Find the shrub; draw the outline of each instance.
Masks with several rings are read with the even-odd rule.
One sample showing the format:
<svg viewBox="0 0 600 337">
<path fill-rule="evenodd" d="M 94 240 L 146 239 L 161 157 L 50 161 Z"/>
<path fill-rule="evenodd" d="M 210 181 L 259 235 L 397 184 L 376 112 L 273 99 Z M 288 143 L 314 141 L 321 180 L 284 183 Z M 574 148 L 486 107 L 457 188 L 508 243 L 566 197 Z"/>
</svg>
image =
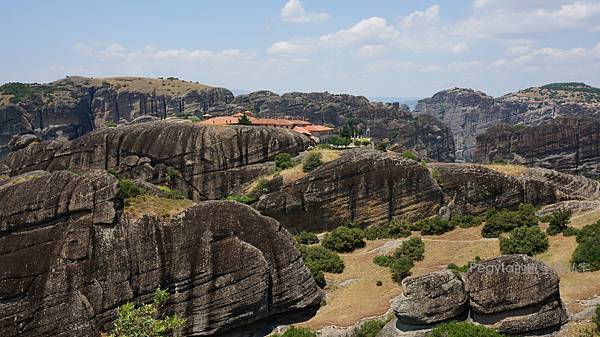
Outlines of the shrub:
<svg viewBox="0 0 600 337">
<path fill-rule="evenodd" d="M 502 233 L 511 231 L 516 228 L 525 226 L 529 227 L 538 225 L 538 219 L 535 215 L 535 209 L 532 205 L 526 204 L 521 204 L 517 210 L 513 211 L 505 209 L 498 211 L 491 209 L 486 216 L 486 222 L 482 229 L 482 236 L 488 238 L 497 237 Z"/>
<path fill-rule="evenodd" d="M 408 257 L 412 261 L 418 261 L 423 260 L 424 256 L 425 249 L 424 242 L 420 238 L 414 237 L 402 243 L 400 247 L 395 250 L 394 254 L 394 258 L 398 258 L 404 256 Z"/>
<path fill-rule="evenodd" d="M 163 197 L 170 199 L 183 199 L 185 198 L 181 192 L 177 190 L 172 189 L 166 186 L 160 186 L 157 188 L 159 188 L 163 195 Z"/>
<path fill-rule="evenodd" d="M 572 211 L 570 210 L 561 209 L 551 214 L 549 222 L 549 226 L 547 231 L 549 235 L 555 235 L 563 232 L 567 227 L 569 222 L 572 215 Z"/>
<path fill-rule="evenodd" d="M 340 146 L 343 147 L 347 146 L 351 144 L 352 140 L 348 137 L 337 135 L 333 135 L 327 140 L 329 144 L 336 146 Z"/>
<path fill-rule="evenodd" d="M 280 153 L 275 156 L 275 164 L 276 168 L 283 170 L 289 168 L 294 167 L 295 165 L 290 154 L 286 153 Z"/>
<path fill-rule="evenodd" d="M 309 329 L 303 328 L 299 328 L 292 326 L 284 333 L 280 335 L 281 334 L 276 334 L 271 337 L 317 337 L 317 333 Z"/>
<path fill-rule="evenodd" d="M 252 123 L 248 116 L 245 114 L 244 113 L 238 121 L 238 124 L 241 125 L 252 125 Z"/>
<path fill-rule="evenodd" d="M 505 337 L 501 334 L 492 329 L 483 326 L 465 322 L 451 322 L 439 325 L 426 335 L 429 337 Z"/>
<path fill-rule="evenodd" d="M 419 238 L 412 238 L 402 243 L 400 247 L 395 250 L 392 256 L 378 256 L 374 257 L 373 262 L 378 265 L 386 267 L 389 267 L 392 274 L 392 279 L 396 282 L 401 282 L 406 277 L 411 275 L 410 271 L 414 265 L 414 262 L 424 259 L 424 242 Z"/>
<path fill-rule="evenodd" d="M 306 245 L 309 244 L 314 244 L 319 242 L 319 241 L 316 234 L 311 232 L 303 231 L 294 236 L 295 239 L 298 243 Z"/>
<path fill-rule="evenodd" d="M 249 205 L 255 202 L 258 199 L 254 196 L 250 195 L 229 195 L 226 199 L 226 200 L 235 201 L 245 204 Z"/>
<path fill-rule="evenodd" d="M 576 236 L 578 235 L 579 231 L 578 229 L 572 227 L 568 227 L 563 230 L 563 235 L 567 237 Z"/>
<path fill-rule="evenodd" d="M 418 156 L 412 151 L 410 150 L 406 150 L 401 153 L 402 157 L 416 161 L 420 160 L 419 159 Z"/>
<path fill-rule="evenodd" d="M 586 226 L 579 231 L 577 238 L 578 246 L 573 254 L 571 261 L 578 271 L 595 271 L 600 270 L 600 221 L 594 224 Z"/>
<path fill-rule="evenodd" d="M 303 164 L 303 171 L 306 172 L 310 172 L 314 170 L 324 163 L 322 161 L 322 157 L 321 153 L 317 152 L 309 152 Z"/>
<path fill-rule="evenodd" d="M 386 321 L 382 320 L 371 320 L 364 323 L 357 329 L 355 333 L 355 337 L 376 337 L 381 330 L 386 324 Z M 380 282 L 382 281 L 377 281 Z"/>
<path fill-rule="evenodd" d="M 368 228 L 364 230 L 365 236 L 367 240 L 371 240 L 392 238 L 405 237 L 410 236 L 411 233 L 409 224 L 399 221 L 393 218 L 387 226 L 382 225 L 374 226 Z"/>
<path fill-rule="evenodd" d="M 414 265 L 414 262 L 409 259 L 409 258 L 405 256 L 401 256 L 393 261 L 390 267 L 390 270 L 392 274 L 392 279 L 396 282 L 400 283 L 403 279 L 411 275 L 410 271 Z"/>
<path fill-rule="evenodd" d="M 118 183 L 119 190 L 118 192 L 118 196 L 124 199 L 134 198 L 135 197 L 141 195 L 145 193 L 145 190 L 138 186 L 134 181 L 127 179 L 121 179 Z"/>
<path fill-rule="evenodd" d="M 453 215 L 450 221 L 451 225 L 455 227 L 457 226 L 463 228 L 468 228 L 481 225 L 483 221 L 484 220 L 480 217 L 466 214 L 455 214 L 457 215 Z"/>
<path fill-rule="evenodd" d="M 345 267 L 343 262 L 339 255 L 332 251 L 328 249 L 321 246 L 308 246 L 302 245 L 299 249 L 305 263 L 316 265 L 320 269 L 325 272 L 332 273 L 342 273 Z"/>
<path fill-rule="evenodd" d="M 154 300 L 152 304 L 146 304 L 136 307 L 136 305 L 129 302 L 121 306 L 117 310 L 117 318 L 114 322 L 112 332 L 108 337 L 150 336 L 164 336 L 175 333 L 184 327 L 186 320 L 176 315 L 168 316 L 164 316 L 160 315 L 160 310 L 166 302 L 169 296 L 167 292 L 158 288 L 154 295 Z"/>
<path fill-rule="evenodd" d="M 331 233 L 326 235 L 322 241 L 322 245 L 327 248 L 333 250 L 337 252 L 351 252 L 356 249 L 364 247 L 366 243 L 363 239 L 364 235 L 363 229 L 355 228 L 351 228 L 344 226 L 335 228 Z"/>
<path fill-rule="evenodd" d="M 378 150 L 383 152 L 387 152 L 387 144 L 383 143 L 377 143 L 375 147 Z"/>
<path fill-rule="evenodd" d="M 114 121 L 107 121 L 106 123 L 105 121 L 105 126 L 110 128 L 114 128 L 118 126 L 117 125 Z"/>
<path fill-rule="evenodd" d="M 512 230 L 509 237 L 500 237 L 500 249 L 503 254 L 525 254 L 532 256 L 546 251 L 549 246 L 548 236 L 537 226 L 535 227 L 520 227 Z"/>
<path fill-rule="evenodd" d="M 432 218 L 428 218 L 420 221 L 415 224 L 417 228 L 421 230 L 421 235 L 440 235 L 447 232 L 452 230 L 456 227 L 447 220 L 443 219 L 439 217 Z"/>
<path fill-rule="evenodd" d="M 476 264 L 481 261 L 481 257 L 477 256 L 473 260 L 462 266 L 459 266 L 453 263 L 452 263 L 448 265 L 448 269 L 449 269 L 456 272 L 463 273 L 467 272 L 474 264 Z"/>
</svg>

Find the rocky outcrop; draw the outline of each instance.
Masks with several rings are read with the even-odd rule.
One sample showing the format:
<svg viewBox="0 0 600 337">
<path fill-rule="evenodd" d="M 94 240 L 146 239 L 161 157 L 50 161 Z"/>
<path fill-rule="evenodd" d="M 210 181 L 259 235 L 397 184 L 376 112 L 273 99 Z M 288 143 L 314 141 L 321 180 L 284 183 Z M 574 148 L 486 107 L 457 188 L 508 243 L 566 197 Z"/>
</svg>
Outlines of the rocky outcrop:
<svg viewBox="0 0 600 337">
<path fill-rule="evenodd" d="M 406 278 L 402 281 L 403 293 L 394 300 L 393 306 L 394 314 L 402 323 L 414 325 L 425 325 L 448 320 L 459 316 L 466 312 L 468 308 L 468 300 L 463 283 L 453 272 L 446 270 L 415 277 L 410 277 Z"/>
<path fill-rule="evenodd" d="M 414 117 L 405 105 L 370 102 L 366 97 L 343 94 L 331 94 L 327 92 L 313 93 L 300 93 L 296 92 L 280 95 L 267 91 L 260 91 L 236 97 L 232 103 L 232 111 L 241 110 L 249 110 L 261 116 L 272 117 L 292 117 L 304 119 L 316 124 L 325 124 L 352 129 L 355 133 L 372 137 L 378 141 L 385 141 L 390 143 L 390 148 L 401 152 L 408 149 L 416 151 L 420 156 L 438 161 L 454 162 L 454 143 L 451 132 L 446 125 L 435 118 L 429 117 Z"/>
<path fill-rule="evenodd" d="M 481 165 L 469 164 L 455 164 L 433 163 L 428 165 L 445 195 L 445 204 L 454 210 L 464 213 L 476 214 L 484 212 L 491 208 L 515 208 L 522 203 L 528 203 L 536 205 L 544 205 L 553 203 L 561 199 L 562 194 L 557 191 L 559 187 L 545 179 L 527 175 L 521 176 L 512 176 L 501 173 Z"/>
<path fill-rule="evenodd" d="M 481 162 L 490 162 L 498 160 L 503 160 L 533 166 L 548 168 L 574 174 L 583 174 L 593 177 L 600 177 L 600 146 L 600 120 L 595 116 L 560 117 L 534 126 L 516 128 L 506 125 L 499 125 L 491 128 L 477 137 L 477 144 L 474 154 L 474 160 Z"/>
<path fill-rule="evenodd" d="M 531 88 L 497 98 L 492 97 L 478 91 L 456 88 L 440 92 L 431 97 L 420 101 L 417 105 L 414 113 L 431 115 L 446 123 L 450 128 L 454 137 L 457 160 L 471 162 L 491 161 L 497 159 L 508 159 L 527 164 L 572 172 L 578 168 L 583 172 L 592 172 L 596 174 L 597 149 L 585 143 L 594 144 L 594 130 L 598 130 L 596 113 L 600 110 L 600 90 L 578 83 L 559 83 L 536 88 Z"/>
<path fill-rule="evenodd" d="M 191 200 L 218 199 L 227 196 L 232 189 L 271 171 L 272 165 L 266 163 L 279 153 L 284 152 L 294 155 L 306 149 L 312 142 L 302 134 L 290 130 L 261 127 L 233 126 L 228 127 L 208 126 L 185 122 L 163 121 L 101 129 L 70 142 L 47 142 L 39 144 L 33 144 L 26 148 L 10 154 L 3 163 L 7 166 L 2 174 L 15 175 L 35 170 L 55 171 L 60 170 L 80 170 L 97 169 L 114 171 L 123 177 L 140 178 L 159 184 L 168 184 L 184 193 Z"/>
<path fill-rule="evenodd" d="M 11 151 L 7 146 L 12 137 L 27 133 L 34 134 L 44 140 L 71 140 L 77 138 L 98 128 L 103 128 L 108 123 L 126 123 L 142 116 L 151 116 L 163 119 L 172 116 L 201 115 L 207 113 L 218 113 L 233 100 L 233 94 L 227 89 L 210 87 L 174 79 L 115 78 L 101 79 L 78 77 L 69 77 L 47 84 L 19 84 L 21 92 L 30 93 L 17 100 L 2 100 L 3 87 L 0 87 L 0 159 Z"/>
<path fill-rule="evenodd" d="M 522 104 L 498 104 L 494 98 L 481 92 L 468 89 L 456 88 L 439 92 L 430 98 L 419 101 L 413 113 L 419 115 L 423 114 L 433 116 L 445 123 L 451 129 L 454 140 L 456 152 L 456 159 L 462 161 L 472 161 L 476 136 L 491 126 L 500 123 L 511 123 L 518 118 L 515 116 L 524 113 L 528 108 Z"/>
<path fill-rule="evenodd" d="M 16 177 L 0 185 L 0 327 L 3 336 L 96 336 L 109 327 L 116 314 L 116 307 L 129 301 L 151 301 L 153 292 L 159 286 L 172 294 L 166 308 L 167 312 L 176 313 L 188 319 L 183 336 L 226 335 L 246 336 L 266 319 L 273 319 L 276 315 L 300 312 L 319 305 L 322 295 L 305 267 L 289 233 L 274 220 L 262 216 L 249 207 L 235 202 L 221 201 L 204 202 L 189 209 L 172 221 L 147 216 L 139 220 L 131 220 L 121 215 L 116 179 L 103 172 L 74 173 L 67 171 Z"/>
<path fill-rule="evenodd" d="M 564 304 L 560 301 L 558 273 L 540 261 L 523 255 L 505 255 L 475 264 L 467 272 L 464 278 L 460 278 L 450 271 L 436 272 L 413 278 L 408 278 L 403 281 L 403 294 L 395 300 L 394 309 L 397 319 L 389 323 L 380 333 L 380 337 L 405 336 L 422 336 L 437 323 L 449 320 L 461 320 L 468 319 L 507 334 L 528 334 L 557 329 L 569 319 Z M 471 314 L 460 316 L 468 309 Z"/>
<path fill-rule="evenodd" d="M 325 164 L 297 181 L 288 185 L 276 192 L 265 195 L 258 203 L 256 207 L 263 214 L 276 218 L 292 231 L 326 231 L 350 221 L 363 225 L 387 224 L 392 218 L 415 220 L 436 214 L 441 205 L 442 197 L 441 191 L 427 169 L 415 161 L 406 159 L 397 153 L 358 149 L 344 153 L 341 158 Z"/>
</svg>

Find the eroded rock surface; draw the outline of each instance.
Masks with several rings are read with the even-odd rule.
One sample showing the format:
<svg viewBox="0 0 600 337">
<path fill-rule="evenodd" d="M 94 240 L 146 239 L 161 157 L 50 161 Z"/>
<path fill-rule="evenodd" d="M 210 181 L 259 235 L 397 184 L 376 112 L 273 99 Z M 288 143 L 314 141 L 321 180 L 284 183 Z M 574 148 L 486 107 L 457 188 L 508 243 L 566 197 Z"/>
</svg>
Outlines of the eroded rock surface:
<svg viewBox="0 0 600 337">
<path fill-rule="evenodd" d="M 111 170 L 123 177 L 138 178 L 162 184 L 168 184 L 181 191 L 192 200 L 218 199 L 227 196 L 232 189 L 269 172 L 274 166 L 265 163 L 273 159 L 278 153 L 285 152 L 294 155 L 304 150 L 311 144 L 311 140 L 299 133 L 290 130 L 260 127 L 234 126 L 225 127 L 200 125 L 187 122 L 161 121 L 99 130 L 69 142 L 47 142 L 39 144 L 33 144 L 26 148 L 10 154 L 4 162 L 5 168 L 3 174 L 15 175 L 35 170 L 55 171 L 60 170 L 86 170 L 90 169 Z"/>
<path fill-rule="evenodd" d="M 418 325 L 428 324 L 440 322 L 454 318 L 466 312 L 468 308 L 468 300 L 463 283 L 453 272 L 447 270 L 425 274 L 421 276 L 405 278 L 402 282 L 403 289 L 403 293 L 394 300 L 393 306 L 396 317 L 402 322 L 407 324 Z"/>
<path fill-rule="evenodd" d="M 157 286 L 172 292 L 166 311 L 178 313 L 188 319 L 183 336 L 225 335 L 235 330 L 235 336 L 244 336 L 249 332 L 245 327 L 258 324 L 263 320 L 279 314 L 299 312 L 319 305 L 322 294 L 305 267 L 289 233 L 274 220 L 262 216 L 248 206 L 229 201 L 208 201 L 192 207 L 172 221 L 149 217 L 134 221 L 120 216 L 116 179 L 103 172 L 76 173 L 61 171 L 20 178 L 15 177 L 0 186 L 0 318 L 0 330 L 3 336 L 98 336 L 102 329 L 110 328 L 117 307 L 128 301 L 150 301 Z"/>
<path fill-rule="evenodd" d="M 289 229 L 295 231 L 307 230 L 312 231 L 322 231 L 329 230 L 350 221 L 359 224 L 386 224 L 394 217 L 414 220 L 436 214 L 442 200 L 441 190 L 426 168 L 414 161 L 406 159 L 397 153 L 358 149 L 344 153 L 341 158 L 325 164 L 297 181 L 288 185 L 276 192 L 268 194 L 259 201 L 256 207 L 261 213 L 278 219 Z"/>
</svg>

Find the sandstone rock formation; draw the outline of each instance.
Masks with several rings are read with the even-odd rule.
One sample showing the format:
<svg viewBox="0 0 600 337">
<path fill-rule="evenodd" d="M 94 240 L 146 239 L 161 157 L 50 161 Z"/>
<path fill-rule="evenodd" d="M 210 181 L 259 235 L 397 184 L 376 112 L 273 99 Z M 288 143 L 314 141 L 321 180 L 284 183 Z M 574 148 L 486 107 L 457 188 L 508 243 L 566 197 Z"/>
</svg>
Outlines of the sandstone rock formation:
<svg viewBox="0 0 600 337">
<path fill-rule="evenodd" d="M 166 308 L 187 318 L 184 336 L 214 335 L 225 336 L 235 331 L 235 336 L 245 336 L 264 320 L 278 315 L 303 311 L 319 305 L 322 295 L 305 267 L 289 233 L 274 220 L 262 216 L 249 207 L 235 202 L 221 201 L 204 202 L 189 209 L 172 221 L 149 217 L 133 221 L 121 215 L 115 178 L 103 172 L 74 173 L 67 170 L 12 178 L 0 184 L 0 330 L 3 336 L 98 336 L 102 330 L 110 327 L 117 307 L 128 301 L 150 301 L 155 288 L 161 287 L 173 294 Z"/>
<path fill-rule="evenodd" d="M 442 193 L 427 169 L 416 162 L 405 158 L 396 153 L 372 150 L 356 149 L 345 153 L 337 160 L 327 163 L 295 182 L 273 193 L 268 194 L 259 201 L 256 207 L 262 214 L 276 218 L 292 231 L 306 230 L 311 231 L 326 231 L 350 221 L 359 224 L 373 225 L 378 224 L 386 224 L 394 217 L 414 220 L 436 214 L 442 202 Z"/>
<path fill-rule="evenodd" d="M 475 264 L 467 272 L 462 280 L 449 271 L 434 272 L 417 277 L 405 279 L 403 283 L 404 293 L 395 300 L 395 312 L 397 319 L 390 322 L 380 333 L 380 337 L 405 336 L 422 336 L 437 323 L 450 319 L 455 320 L 466 319 L 467 315 L 460 317 L 461 312 L 470 309 L 469 320 L 488 326 L 502 333 L 513 334 L 528 334 L 558 328 L 568 320 L 568 315 L 564 306 L 560 299 L 558 273 L 542 262 L 523 255 L 505 255 Z"/>
<path fill-rule="evenodd" d="M 468 300 L 463 283 L 452 271 L 446 270 L 415 277 L 411 277 L 405 278 L 402 282 L 403 294 L 395 299 L 393 305 L 394 312 L 398 320 L 406 324 L 419 325 L 435 323 L 445 321 L 457 317 L 466 312 L 468 308 Z"/>
<path fill-rule="evenodd" d="M 597 175 L 595 162 L 598 158 L 597 148 L 593 146 L 598 123 L 596 114 L 600 109 L 600 90 L 578 83 L 558 83 L 536 88 L 531 88 L 497 98 L 469 89 L 456 88 L 440 92 L 430 98 L 420 101 L 415 108 L 415 115 L 426 114 L 431 115 L 446 123 L 450 128 L 454 137 L 457 160 L 483 162 L 499 159 L 506 159 L 535 166 L 539 166 L 572 172 L 577 170 Z"/>
<path fill-rule="evenodd" d="M 492 162 L 498 160 L 504 160 L 530 166 L 538 166 L 575 174 L 583 174 L 594 177 L 600 176 L 600 146 L 600 120 L 595 116 L 568 116 L 559 118 L 533 126 L 517 128 L 502 124 L 491 128 L 477 137 L 477 143 L 474 153 L 474 160 L 481 162 Z"/>
<path fill-rule="evenodd" d="M 81 136 L 95 129 L 104 127 L 107 122 L 117 123 L 131 121 L 141 116 L 153 116 L 163 119 L 169 116 L 200 115 L 207 113 L 218 113 L 225 105 L 233 100 L 233 95 L 228 89 L 208 87 L 204 85 L 172 79 L 126 78 L 115 78 L 99 79 L 79 77 L 69 77 L 47 84 L 19 84 L 18 91 L 27 93 L 24 98 L 3 100 L 2 97 L 13 97 L 0 88 L 0 159 L 9 152 L 7 145 L 11 138 L 26 133 L 33 133 L 45 140 L 57 139 L 62 140 L 71 140 Z"/>
<path fill-rule="evenodd" d="M 416 117 L 411 114 L 407 107 L 396 104 L 370 102 L 366 97 L 341 94 L 331 94 L 327 92 L 317 93 L 300 93 L 296 92 L 280 95 L 267 91 L 259 91 L 253 93 L 237 96 L 231 104 L 234 110 L 249 110 L 262 116 L 275 117 L 282 117 L 291 116 L 304 119 L 317 124 L 328 124 L 338 127 L 352 128 L 356 133 L 369 136 L 379 141 L 388 140 L 394 148 L 400 151 L 408 149 L 416 151 L 420 156 L 439 161 L 454 162 L 454 142 L 450 130 L 438 120 L 429 116 Z"/>
<path fill-rule="evenodd" d="M 124 177 L 139 178 L 158 183 L 169 184 L 183 192 L 190 199 L 195 200 L 218 199 L 227 196 L 232 189 L 272 170 L 272 164 L 263 164 L 279 153 L 286 152 L 294 155 L 304 150 L 311 144 L 311 140 L 299 133 L 290 130 L 258 127 L 232 126 L 228 127 L 208 126 L 185 122 L 161 121 L 99 130 L 69 142 L 47 142 L 39 144 L 33 144 L 26 148 L 10 154 L 3 163 L 7 166 L 1 174 L 16 175 L 35 170 L 55 171 L 60 170 L 86 170 L 91 169 L 112 170 Z"/>
</svg>

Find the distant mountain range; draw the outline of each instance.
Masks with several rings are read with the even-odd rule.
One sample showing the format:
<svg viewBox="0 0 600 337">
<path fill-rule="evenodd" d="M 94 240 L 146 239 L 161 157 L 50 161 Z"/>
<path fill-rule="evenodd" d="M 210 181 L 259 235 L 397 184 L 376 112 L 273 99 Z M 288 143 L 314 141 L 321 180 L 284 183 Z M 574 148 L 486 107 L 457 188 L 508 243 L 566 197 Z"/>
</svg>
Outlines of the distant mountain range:
<svg viewBox="0 0 600 337">
<path fill-rule="evenodd" d="M 369 100 L 376 102 L 393 103 L 397 102 L 401 104 L 405 104 L 410 107 L 411 111 L 412 110 L 416 107 L 417 102 L 423 98 L 419 97 L 395 97 L 381 96 L 377 96 L 375 97 L 369 97 Z"/>
</svg>

